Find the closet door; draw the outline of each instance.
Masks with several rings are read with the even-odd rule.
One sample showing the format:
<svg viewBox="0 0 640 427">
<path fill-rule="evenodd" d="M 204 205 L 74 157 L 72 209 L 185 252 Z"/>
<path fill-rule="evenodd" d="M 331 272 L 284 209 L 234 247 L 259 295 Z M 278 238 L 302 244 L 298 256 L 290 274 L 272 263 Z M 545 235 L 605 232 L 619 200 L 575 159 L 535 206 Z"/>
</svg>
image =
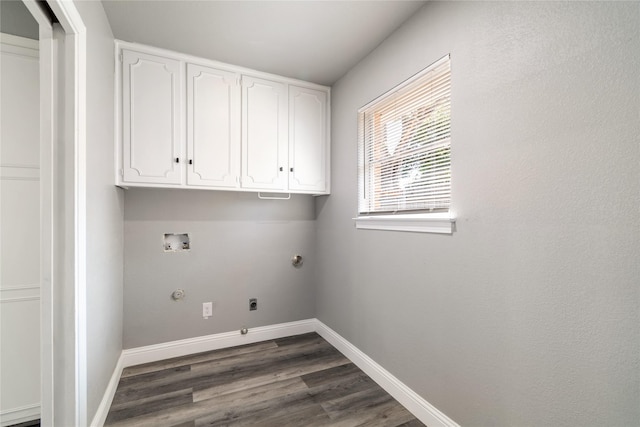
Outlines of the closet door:
<svg viewBox="0 0 640 427">
<path fill-rule="evenodd" d="M 239 188 L 240 166 L 240 119 L 241 107 L 240 102 L 241 94 L 239 82 L 239 75 L 235 73 L 187 63 L 187 185 L 217 188 Z"/>
<path fill-rule="evenodd" d="M 242 187 L 247 189 L 281 191 L 286 191 L 288 187 L 288 178 L 287 91 L 285 84 L 243 75 L 242 80 Z"/>
<path fill-rule="evenodd" d="M 40 414 L 40 226 L 39 91 L 39 62 L 38 41 L 2 34 L 0 48 L 0 89 L 1 97 L 0 120 L 0 238 L 0 397 L 0 418 L 3 425 L 11 425 L 39 418 Z"/>
<path fill-rule="evenodd" d="M 122 179 L 124 183 L 181 184 L 183 175 L 183 146 L 181 106 L 183 78 L 180 61 L 124 49 L 122 57 L 122 118 L 123 164 Z"/>
</svg>

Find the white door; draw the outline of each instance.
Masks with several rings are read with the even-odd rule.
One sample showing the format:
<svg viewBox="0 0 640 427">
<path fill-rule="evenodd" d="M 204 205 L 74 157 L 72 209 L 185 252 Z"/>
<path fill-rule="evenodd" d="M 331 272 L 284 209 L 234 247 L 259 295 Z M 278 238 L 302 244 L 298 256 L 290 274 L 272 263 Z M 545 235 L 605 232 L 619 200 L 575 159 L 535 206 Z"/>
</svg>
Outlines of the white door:
<svg viewBox="0 0 640 427">
<path fill-rule="evenodd" d="M 39 66 L 37 41 L 2 34 L 0 66 L 1 87 L 0 148 L 0 318 L 0 424 L 4 426 L 39 418 L 40 410 L 40 201 L 39 120 Z"/>
<path fill-rule="evenodd" d="M 289 164 L 290 168 L 289 187 L 292 191 L 307 191 L 321 193 L 326 191 L 327 139 L 327 92 L 294 86 L 289 87 Z"/>
<path fill-rule="evenodd" d="M 187 63 L 187 181 L 188 185 L 216 188 L 239 188 L 240 166 L 240 121 L 241 107 L 240 103 L 241 93 L 239 82 L 239 75 L 235 73 Z"/>
<path fill-rule="evenodd" d="M 251 77 L 242 76 L 242 187 L 251 189 L 264 190 L 287 190 L 288 169 L 287 103 L 286 88 L 284 84 Z"/>
<path fill-rule="evenodd" d="M 123 183 L 181 184 L 183 175 L 183 143 L 181 110 L 182 88 L 183 81 L 181 63 L 175 60 L 129 50 L 123 50 L 122 61 L 122 127 Z"/>
</svg>

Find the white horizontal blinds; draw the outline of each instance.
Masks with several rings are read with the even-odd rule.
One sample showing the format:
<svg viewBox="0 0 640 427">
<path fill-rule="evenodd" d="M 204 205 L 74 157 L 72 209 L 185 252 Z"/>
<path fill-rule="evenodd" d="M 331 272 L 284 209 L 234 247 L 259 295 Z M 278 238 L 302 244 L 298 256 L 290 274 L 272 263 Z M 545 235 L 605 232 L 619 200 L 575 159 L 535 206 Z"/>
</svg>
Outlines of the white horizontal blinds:
<svg viewBox="0 0 640 427">
<path fill-rule="evenodd" d="M 359 125 L 360 139 L 360 213 L 391 212 L 414 210 L 448 210 L 450 203 L 450 60 L 447 56 L 407 82 L 360 110 Z"/>
</svg>

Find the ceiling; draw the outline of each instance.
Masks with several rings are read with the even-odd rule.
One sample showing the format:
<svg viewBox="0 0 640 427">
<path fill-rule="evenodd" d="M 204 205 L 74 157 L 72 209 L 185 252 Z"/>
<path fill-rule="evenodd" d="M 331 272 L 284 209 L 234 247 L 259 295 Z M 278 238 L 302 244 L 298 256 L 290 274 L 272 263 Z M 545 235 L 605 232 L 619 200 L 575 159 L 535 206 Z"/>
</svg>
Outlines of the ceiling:
<svg viewBox="0 0 640 427">
<path fill-rule="evenodd" d="M 115 38 L 177 51 L 257 70 L 300 79 L 330 86 L 367 55 L 423 5 L 425 1 L 383 0 L 370 1 L 358 0 L 345 1 L 313 0 L 283 1 L 151 0 L 102 0 Z"/>
</svg>

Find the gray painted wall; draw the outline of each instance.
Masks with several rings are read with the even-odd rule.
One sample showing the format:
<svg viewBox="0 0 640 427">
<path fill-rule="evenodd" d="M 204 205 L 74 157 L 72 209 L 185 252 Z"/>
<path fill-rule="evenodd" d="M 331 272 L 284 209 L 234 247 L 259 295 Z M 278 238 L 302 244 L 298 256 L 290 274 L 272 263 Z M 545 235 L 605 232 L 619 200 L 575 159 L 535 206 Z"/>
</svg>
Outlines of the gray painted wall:
<svg viewBox="0 0 640 427">
<path fill-rule="evenodd" d="M 582 2 L 430 2 L 339 82 L 332 89 L 332 195 L 317 202 L 318 275 L 317 316 L 462 426 L 631 426 L 640 421 L 640 306 L 638 281 L 640 277 L 640 157 L 638 137 L 640 133 L 640 3 Z M 452 57 L 452 146 L 453 208 L 457 215 L 457 231 L 451 236 L 355 229 L 352 219 L 357 213 L 356 109 L 447 53 Z"/>
<path fill-rule="evenodd" d="M 256 193 L 219 192 L 191 190 L 129 189 L 125 193 L 124 261 L 125 265 L 124 316 L 124 348 L 131 348 L 182 339 L 261 326 L 311 318 L 315 316 L 314 292 L 316 263 L 314 202 L 312 196 L 294 196 L 288 201 L 258 200 Z M 181 253 L 164 253 L 163 233 L 185 233 L 190 233 L 191 251 Z M 207 320 L 202 318 L 202 302 L 213 301 L 213 316 Z M 175 302 L 169 297 L 176 288 L 184 289 L 186 297 L 183 301 Z M 302 268 L 294 268 L 290 261 L 294 254 L 301 254 L 305 260 Z M 248 298 L 258 298 L 258 311 L 248 312 Z"/>
<path fill-rule="evenodd" d="M 87 147 L 86 151 L 87 171 L 87 333 L 87 377 L 88 385 L 87 408 L 88 423 L 92 420 L 103 396 L 122 349 L 123 237 L 123 191 L 114 187 L 114 94 L 114 39 L 101 2 L 76 1 L 75 4 L 87 29 L 87 127 Z"/>
<path fill-rule="evenodd" d="M 39 37 L 39 31 L 38 24 L 27 9 L 22 0 L 0 0 L 0 32 L 37 40 Z"/>
</svg>

